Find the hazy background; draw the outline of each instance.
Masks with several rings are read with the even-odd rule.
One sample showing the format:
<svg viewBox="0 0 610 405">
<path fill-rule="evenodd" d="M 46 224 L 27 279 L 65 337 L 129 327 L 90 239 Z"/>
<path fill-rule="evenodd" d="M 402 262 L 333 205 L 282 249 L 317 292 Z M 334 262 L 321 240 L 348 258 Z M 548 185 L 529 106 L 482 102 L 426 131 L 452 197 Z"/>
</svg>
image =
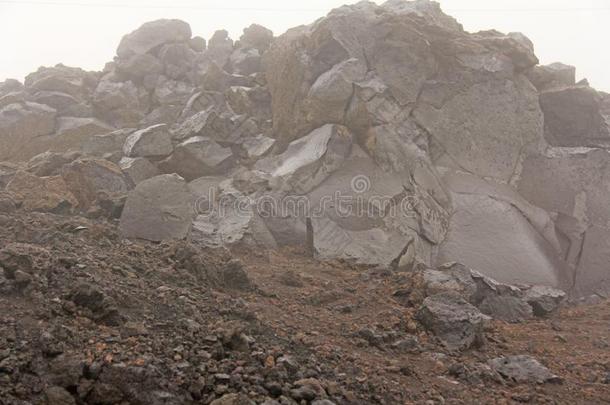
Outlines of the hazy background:
<svg viewBox="0 0 610 405">
<path fill-rule="evenodd" d="M 122 35 L 132 31 L 146 21 L 162 18 L 180 18 L 190 23 L 194 34 L 209 38 L 216 29 L 226 28 L 234 39 L 239 38 L 244 27 L 256 22 L 270 28 L 277 35 L 296 25 L 307 24 L 324 15 L 332 8 L 355 1 L 345 0 L 311 0 L 305 1 L 267 0 L 131 0 L 0 0 L 0 81 L 12 77 L 20 79 L 40 66 L 50 66 L 60 63 L 92 70 L 100 70 L 106 62 L 112 59 Z M 559 61 L 576 66 L 578 78 L 587 77 L 593 86 L 610 92 L 610 76 L 607 72 L 610 65 L 610 0 L 439 0 L 445 12 L 457 18 L 469 32 L 493 28 L 504 32 L 522 31 L 534 42 L 537 54 L 543 64 Z"/>
</svg>

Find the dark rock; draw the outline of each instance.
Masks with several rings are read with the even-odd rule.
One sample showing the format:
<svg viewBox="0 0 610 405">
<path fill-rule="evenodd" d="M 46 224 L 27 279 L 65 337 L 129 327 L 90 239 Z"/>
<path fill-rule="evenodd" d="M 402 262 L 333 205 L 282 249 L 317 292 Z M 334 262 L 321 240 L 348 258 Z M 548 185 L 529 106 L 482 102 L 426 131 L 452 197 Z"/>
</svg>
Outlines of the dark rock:
<svg viewBox="0 0 610 405">
<path fill-rule="evenodd" d="M 159 124 L 133 133 L 127 137 L 123 150 L 124 154 L 129 157 L 162 158 L 170 154 L 173 150 L 166 124 Z"/>
<path fill-rule="evenodd" d="M 472 347 L 480 346 L 484 341 L 484 327 L 489 318 L 462 298 L 455 294 L 449 293 L 443 293 L 428 297 L 424 301 L 417 314 L 417 318 L 422 324 L 427 329 L 440 339 L 450 350 L 463 350 Z"/>
<path fill-rule="evenodd" d="M 481 311 L 483 313 L 492 317 L 492 318 L 502 320 L 511 323 L 517 323 L 525 321 L 533 317 L 532 308 L 525 300 L 520 298 L 511 296 L 500 296 L 490 295 L 481 302 L 478 307 Z"/>
<path fill-rule="evenodd" d="M 242 262 L 238 260 L 232 260 L 220 268 L 220 276 L 222 285 L 228 288 L 242 290 L 250 290 L 252 287 L 252 283 L 248 276 L 246 271 Z"/>
<path fill-rule="evenodd" d="M 491 368 L 506 379 L 518 383 L 561 383 L 562 379 L 552 373 L 545 367 L 536 360 L 529 356 L 522 355 L 514 356 L 493 359 L 488 362 Z"/>
<path fill-rule="evenodd" d="M 542 317 L 550 315 L 557 310 L 565 298 L 566 296 L 565 292 L 546 286 L 533 286 L 526 291 L 524 298 L 532 307 L 534 315 Z"/>
<path fill-rule="evenodd" d="M 572 86 L 544 91 L 540 96 L 540 104 L 545 118 L 544 122 L 545 138 L 551 145 L 568 147 L 587 146 L 592 147 L 610 145 L 610 130 L 601 111 L 601 104 L 602 100 L 600 94 L 592 88 L 585 86 Z"/>
</svg>

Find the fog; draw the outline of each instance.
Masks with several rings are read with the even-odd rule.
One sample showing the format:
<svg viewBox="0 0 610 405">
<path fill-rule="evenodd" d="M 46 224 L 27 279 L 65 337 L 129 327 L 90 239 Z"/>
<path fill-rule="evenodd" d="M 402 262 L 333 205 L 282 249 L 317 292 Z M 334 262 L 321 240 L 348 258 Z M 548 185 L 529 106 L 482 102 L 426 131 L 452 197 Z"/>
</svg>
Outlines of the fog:
<svg viewBox="0 0 610 405">
<path fill-rule="evenodd" d="M 233 38 L 238 38 L 243 28 L 255 22 L 271 28 L 277 35 L 294 26 L 309 23 L 324 15 L 331 9 L 350 1 L 342 0 L 310 0 L 306 2 L 295 2 L 275 0 L 259 0 L 255 2 L 244 0 L 204 1 L 172 0 L 134 0 L 130 1 L 108 0 L 42 0 L 38 1 L 0 0 L 0 80 L 11 77 L 20 79 L 40 66 L 47 66 L 61 63 L 97 71 L 113 58 L 115 50 L 122 36 L 147 21 L 162 18 L 180 18 L 190 23 L 194 34 L 209 38 L 216 29 L 226 28 Z M 537 54 L 543 64 L 559 61 L 577 66 L 577 78 L 587 77 L 597 89 L 610 91 L 610 77 L 607 73 L 607 67 L 610 63 L 610 25 L 606 22 L 610 15 L 610 6 L 606 0 L 536 0 L 440 0 L 444 11 L 455 17 L 470 31 L 494 28 L 504 32 L 517 31 L 525 33 L 535 44 Z"/>
</svg>

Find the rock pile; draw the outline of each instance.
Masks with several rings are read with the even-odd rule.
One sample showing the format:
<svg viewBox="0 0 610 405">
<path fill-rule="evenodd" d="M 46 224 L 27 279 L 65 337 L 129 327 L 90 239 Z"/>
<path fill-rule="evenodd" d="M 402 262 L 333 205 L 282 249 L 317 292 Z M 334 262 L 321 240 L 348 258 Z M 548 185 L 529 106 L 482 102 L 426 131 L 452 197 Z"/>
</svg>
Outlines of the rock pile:
<svg viewBox="0 0 610 405">
<path fill-rule="evenodd" d="M 251 25 L 236 42 L 219 30 L 207 41 L 193 35 L 187 22 L 162 19 L 144 24 L 121 40 L 115 58 L 99 73 L 59 65 L 37 70 L 20 83 L 11 79 L 0 84 L 0 161 L 0 185 L 14 204 L 2 204 L 2 208 L 120 217 L 123 236 L 157 241 L 183 237 L 205 246 L 255 245 L 270 248 L 287 245 L 305 246 L 319 258 L 340 258 L 360 263 L 405 269 L 457 261 L 503 283 L 544 285 L 565 290 L 576 296 L 609 294 L 610 216 L 607 209 L 610 174 L 606 171 L 610 142 L 610 96 L 575 80 L 575 68 L 561 64 L 539 66 L 532 44 L 523 34 L 492 31 L 469 33 L 434 2 L 390 0 L 381 5 L 367 2 L 341 7 L 311 25 L 295 28 L 278 37 L 262 26 Z M 507 319 L 529 316 L 530 307 L 514 297 L 498 295 L 480 304 L 489 312 L 510 308 Z M 533 310 L 535 314 L 547 312 L 547 294 Z"/>
</svg>

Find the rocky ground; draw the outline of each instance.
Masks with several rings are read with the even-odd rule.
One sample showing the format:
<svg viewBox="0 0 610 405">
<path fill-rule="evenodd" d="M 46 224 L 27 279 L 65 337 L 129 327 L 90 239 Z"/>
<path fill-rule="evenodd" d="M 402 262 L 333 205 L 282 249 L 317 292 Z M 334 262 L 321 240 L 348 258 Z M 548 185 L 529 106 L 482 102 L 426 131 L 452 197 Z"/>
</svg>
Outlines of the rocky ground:
<svg viewBox="0 0 610 405">
<path fill-rule="evenodd" d="M 185 21 L 162 19 L 146 23 L 122 37 L 113 60 L 98 73 L 67 66 L 42 67 L 21 81 L 0 82 L 0 404 L 140 404 L 287 405 L 497 403 L 608 403 L 610 399 L 610 242 L 608 195 L 610 180 L 610 95 L 576 80 L 576 68 L 561 63 L 540 66 L 531 42 L 523 33 L 468 32 L 433 1 L 390 0 L 383 4 L 364 2 L 335 9 L 325 17 L 277 36 L 263 26 L 251 24 L 235 42 L 223 29 L 207 40 L 195 35 Z"/>
<path fill-rule="evenodd" d="M 317 262 L 298 251 L 197 250 L 186 242 L 157 243 L 121 241 L 115 222 L 51 214 L 19 212 L 0 216 L 0 261 L 5 272 L 0 272 L 0 403 L 5 404 L 170 404 L 193 403 L 234 404 L 264 403 L 268 404 L 475 403 L 604 403 L 610 400 L 610 302 L 576 306 L 565 304 L 556 314 L 515 324 L 493 320 L 485 325 L 483 345 L 462 351 L 451 350 L 421 325 L 416 294 L 409 274 L 336 261 Z"/>
</svg>

